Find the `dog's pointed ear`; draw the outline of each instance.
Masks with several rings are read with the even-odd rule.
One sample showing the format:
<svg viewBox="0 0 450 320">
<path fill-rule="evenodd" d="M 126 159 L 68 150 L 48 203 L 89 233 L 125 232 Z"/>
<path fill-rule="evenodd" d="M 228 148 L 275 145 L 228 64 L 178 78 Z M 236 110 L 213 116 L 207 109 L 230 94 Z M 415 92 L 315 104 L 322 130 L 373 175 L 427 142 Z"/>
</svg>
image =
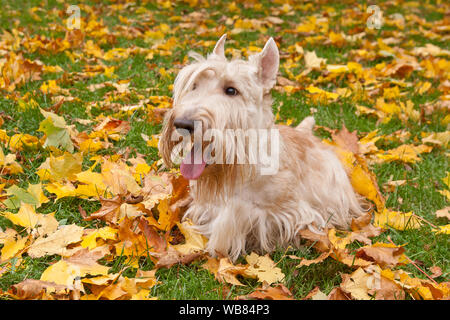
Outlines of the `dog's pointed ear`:
<svg viewBox="0 0 450 320">
<path fill-rule="evenodd" d="M 227 35 L 225 34 L 221 36 L 221 37 L 217 42 L 213 50 L 212 54 L 214 54 L 220 57 L 226 58 L 225 57 L 225 52 L 224 47 Z"/>
<path fill-rule="evenodd" d="M 278 48 L 272 36 L 266 43 L 261 53 L 259 53 L 259 64 L 261 81 L 265 87 L 271 88 L 275 85 L 276 81 L 276 76 L 278 71 L 279 65 L 279 53 Z"/>
</svg>

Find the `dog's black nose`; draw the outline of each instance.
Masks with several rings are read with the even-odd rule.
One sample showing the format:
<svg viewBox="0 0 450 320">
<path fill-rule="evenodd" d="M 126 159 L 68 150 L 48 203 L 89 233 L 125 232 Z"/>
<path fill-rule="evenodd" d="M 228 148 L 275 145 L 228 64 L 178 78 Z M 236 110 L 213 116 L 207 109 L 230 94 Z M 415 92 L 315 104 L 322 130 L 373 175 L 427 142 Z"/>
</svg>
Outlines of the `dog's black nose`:
<svg viewBox="0 0 450 320">
<path fill-rule="evenodd" d="M 174 125 L 176 129 L 184 129 L 188 130 L 191 134 L 194 130 L 194 122 L 193 120 L 183 119 L 175 119 L 174 121 Z"/>
</svg>

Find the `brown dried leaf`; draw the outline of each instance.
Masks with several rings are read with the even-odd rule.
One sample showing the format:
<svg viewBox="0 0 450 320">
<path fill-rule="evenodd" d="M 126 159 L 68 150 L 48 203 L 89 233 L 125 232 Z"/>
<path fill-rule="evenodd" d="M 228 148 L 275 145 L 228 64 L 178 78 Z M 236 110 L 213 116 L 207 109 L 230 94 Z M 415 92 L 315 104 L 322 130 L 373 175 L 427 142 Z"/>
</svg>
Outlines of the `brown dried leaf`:
<svg viewBox="0 0 450 320">
<path fill-rule="evenodd" d="M 295 300 L 292 293 L 282 284 L 277 284 L 277 286 L 273 287 L 265 285 L 257 289 L 253 292 L 245 296 L 240 296 L 236 299 L 243 300 L 253 299 L 264 300 Z"/>
<path fill-rule="evenodd" d="M 15 298 L 23 300 L 30 300 L 37 299 L 37 300 L 53 298 L 58 299 L 68 299 L 71 293 L 71 289 L 65 285 L 61 285 L 51 282 L 32 279 L 27 279 L 23 281 L 12 286 L 10 291 L 11 291 Z"/>
<path fill-rule="evenodd" d="M 372 246 L 368 246 L 358 249 L 356 253 L 356 257 L 361 258 L 365 260 L 375 262 L 383 268 L 396 266 L 396 265 L 404 263 L 406 259 L 403 254 L 405 250 L 403 247 L 399 247 L 392 244 L 377 243 Z"/>
<path fill-rule="evenodd" d="M 350 133 L 344 124 L 342 128 L 338 133 L 333 132 L 332 135 L 333 141 L 335 141 L 338 146 L 344 149 L 353 153 L 354 154 L 359 154 L 359 149 L 358 138 L 356 134 L 356 130 Z"/>
<path fill-rule="evenodd" d="M 328 296 L 328 300 L 352 300 L 349 294 L 345 293 L 340 287 L 337 287 L 333 289 Z"/>
<path fill-rule="evenodd" d="M 327 252 L 323 252 L 320 256 L 315 259 L 310 260 L 304 259 L 303 258 L 298 266 L 297 264 L 297 268 L 304 266 L 308 266 L 312 264 L 316 264 L 321 262 L 325 260 L 331 253 L 331 251 Z"/>
<path fill-rule="evenodd" d="M 203 268 L 209 271 L 215 275 L 216 280 L 223 283 L 228 283 L 239 286 L 244 286 L 237 278 L 238 275 L 244 275 L 247 268 L 247 266 L 239 264 L 240 265 L 233 265 L 228 258 L 219 258 L 221 259 L 213 258 L 208 258 L 208 261 L 202 265 Z"/>
<path fill-rule="evenodd" d="M 444 217 L 448 219 L 449 221 L 450 219 L 450 206 L 448 207 L 446 207 L 437 211 L 436 210 L 435 216 L 439 218 Z"/>
<path fill-rule="evenodd" d="M 119 195 L 111 199 L 100 198 L 100 202 L 102 206 L 99 210 L 91 214 L 89 217 L 85 218 L 86 222 L 94 219 L 99 219 L 112 224 L 117 224 L 117 217 L 119 213 L 121 204 L 125 202 Z"/>
<path fill-rule="evenodd" d="M 303 238 L 311 241 L 315 243 L 314 246 L 316 249 L 322 252 L 327 252 L 331 249 L 331 244 L 328 238 L 327 234 L 328 234 L 327 230 L 324 230 L 325 235 L 324 233 L 323 235 L 319 234 L 313 232 L 308 229 L 304 229 L 299 231 L 299 235 Z"/>
<path fill-rule="evenodd" d="M 191 262 L 204 256 L 204 253 L 200 252 L 196 252 L 189 254 L 182 254 L 172 247 L 169 247 L 167 251 L 160 253 L 151 253 L 152 256 L 158 257 L 158 261 L 155 266 L 156 269 L 163 268 L 169 268 L 176 264 L 181 264 L 186 265 L 191 263 Z"/>
<path fill-rule="evenodd" d="M 153 252 L 154 251 L 160 253 L 165 252 L 167 247 L 167 242 L 166 238 L 162 236 L 155 230 L 153 226 L 149 224 L 147 220 L 145 218 L 141 217 L 139 220 L 139 228 L 143 233 L 145 236 L 148 243 L 149 248 L 151 248 Z"/>
<path fill-rule="evenodd" d="M 432 272 L 431 277 L 434 278 L 440 277 L 443 273 L 441 268 L 437 266 L 433 266 L 428 269 Z"/>
</svg>

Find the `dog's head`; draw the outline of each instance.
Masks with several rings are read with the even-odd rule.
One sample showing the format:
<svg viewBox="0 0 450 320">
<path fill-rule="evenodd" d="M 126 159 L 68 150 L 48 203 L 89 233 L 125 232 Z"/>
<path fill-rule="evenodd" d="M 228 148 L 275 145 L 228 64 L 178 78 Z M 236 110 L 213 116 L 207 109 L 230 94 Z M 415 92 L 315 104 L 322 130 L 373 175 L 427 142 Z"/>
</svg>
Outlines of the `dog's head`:
<svg viewBox="0 0 450 320">
<path fill-rule="evenodd" d="M 221 161 L 228 163 L 229 159 L 225 159 L 223 155 L 234 153 L 229 149 L 237 148 L 234 137 L 230 137 L 229 130 L 268 129 L 273 125 L 272 101 L 270 91 L 275 84 L 279 65 L 279 52 L 275 42 L 271 37 L 267 42 L 260 53 L 250 56 L 247 61 L 238 59 L 230 61 L 226 59 L 224 47 L 227 35 L 223 35 L 216 44 L 212 53 L 206 58 L 194 53 L 189 55 L 196 60 L 182 69 L 177 76 L 174 84 L 173 101 L 173 107 L 166 115 L 159 147 L 165 163 L 169 168 L 175 162 L 174 155 L 179 154 L 181 149 L 188 150 L 181 158 L 181 172 L 187 179 L 196 179 L 202 174 L 208 164 L 213 164 Z M 209 146 L 209 159 L 205 159 L 205 149 Z M 195 135 L 202 136 L 198 141 Z M 244 157 L 250 156 L 244 151 Z M 181 136 L 184 140 L 180 143 Z"/>
</svg>

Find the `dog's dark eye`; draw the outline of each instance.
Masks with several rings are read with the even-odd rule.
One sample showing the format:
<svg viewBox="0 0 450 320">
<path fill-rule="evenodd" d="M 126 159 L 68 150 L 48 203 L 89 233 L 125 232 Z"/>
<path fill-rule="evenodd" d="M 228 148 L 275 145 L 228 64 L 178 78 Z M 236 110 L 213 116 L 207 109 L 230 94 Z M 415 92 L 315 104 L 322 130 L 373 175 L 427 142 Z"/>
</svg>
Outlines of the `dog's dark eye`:
<svg viewBox="0 0 450 320">
<path fill-rule="evenodd" d="M 193 90 L 195 90 L 197 86 L 196 82 L 195 84 L 194 82 L 192 89 Z"/>
<path fill-rule="evenodd" d="M 236 96 L 238 93 L 237 89 L 236 89 L 232 87 L 227 87 L 225 90 L 225 94 L 231 96 Z"/>
</svg>

